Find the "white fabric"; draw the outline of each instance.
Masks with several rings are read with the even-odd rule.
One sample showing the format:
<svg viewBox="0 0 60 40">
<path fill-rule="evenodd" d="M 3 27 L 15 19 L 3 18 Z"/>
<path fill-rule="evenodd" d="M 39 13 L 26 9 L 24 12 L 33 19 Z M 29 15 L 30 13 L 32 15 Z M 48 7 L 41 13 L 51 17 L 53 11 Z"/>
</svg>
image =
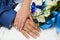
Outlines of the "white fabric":
<svg viewBox="0 0 60 40">
<path fill-rule="evenodd" d="M 21 32 L 17 31 L 13 26 L 11 30 L 9 30 L 6 28 L 2 27 L 0 30 L 0 40 L 28 40 L 28 39 L 25 38 L 25 36 L 23 36 Z M 29 40 L 52 40 L 56 40 L 57 37 L 55 28 L 50 28 L 52 29 L 43 30 L 40 32 L 40 36 L 36 39 L 33 39 L 30 35 L 30 39 Z"/>
<path fill-rule="evenodd" d="M 24 0 L 14 0 L 15 3 L 20 3 Z"/>
<path fill-rule="evenodd" d="M 57 33 L 57 40 L 60 40 L 60 33 Z"/>
</svg>

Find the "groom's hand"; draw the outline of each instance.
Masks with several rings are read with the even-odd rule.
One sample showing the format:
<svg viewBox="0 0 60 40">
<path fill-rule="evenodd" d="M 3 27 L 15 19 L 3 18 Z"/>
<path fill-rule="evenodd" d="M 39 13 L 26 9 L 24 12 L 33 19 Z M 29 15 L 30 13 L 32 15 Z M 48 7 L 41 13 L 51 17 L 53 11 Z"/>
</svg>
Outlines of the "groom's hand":
<svg viewBox="0 0 60 40">
<path fill-rule="evenodd" d="M 37 38 L 39 36 L 40 30 L 35 24 L 34 22 L 28 19 L 27 19 L 23 28 L 21 31 L 23 35 L 27 38 L 29 38 L 29 35 L 33 37 L 33 38 Z"/>
</svg>

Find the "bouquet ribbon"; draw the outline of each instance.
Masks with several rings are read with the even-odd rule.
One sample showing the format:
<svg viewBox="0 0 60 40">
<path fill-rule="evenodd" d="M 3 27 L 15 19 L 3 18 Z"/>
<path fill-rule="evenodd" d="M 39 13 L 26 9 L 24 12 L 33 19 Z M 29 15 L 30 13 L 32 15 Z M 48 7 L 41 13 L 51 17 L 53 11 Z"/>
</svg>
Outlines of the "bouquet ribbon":
<svg viewBox="0 0 60 40">
<path fill-rule="evenodd" d="M 56 31 L 59 32 L 60 32 L 60 12 L 54 11 L 53 12 L 53 17 L 45 23 L 45 24 L 40 27 L 43 29 L 45 29 L 53 27 L 53 26 L 55 22 L 56 27 Z"/>
</svg>

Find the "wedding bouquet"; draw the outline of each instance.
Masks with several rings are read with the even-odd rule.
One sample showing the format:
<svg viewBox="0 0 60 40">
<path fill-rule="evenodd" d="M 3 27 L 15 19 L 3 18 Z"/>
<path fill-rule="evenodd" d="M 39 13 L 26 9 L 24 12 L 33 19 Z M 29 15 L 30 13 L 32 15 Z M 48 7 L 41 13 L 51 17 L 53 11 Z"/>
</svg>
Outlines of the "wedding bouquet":
<svg viewBox="0 0 60 40">
<path fill-rule="evenodd" d="M 60 24 L 59 26 L 60 22 L 60 1 L 58 0 L 44 0 L 46 1 L 41 0 L 41 4 L 39 0 L 38 0 L 34 2 L 32 2 L 31 6 L 31 10 L 32 16 L 34 21 L 37 25 L 38 26 L 43 29 L 45 29 L 53 27 L 54 24 L 56 24 L 56 29 L 58 33 L 60 30 Z"/>
</svg>

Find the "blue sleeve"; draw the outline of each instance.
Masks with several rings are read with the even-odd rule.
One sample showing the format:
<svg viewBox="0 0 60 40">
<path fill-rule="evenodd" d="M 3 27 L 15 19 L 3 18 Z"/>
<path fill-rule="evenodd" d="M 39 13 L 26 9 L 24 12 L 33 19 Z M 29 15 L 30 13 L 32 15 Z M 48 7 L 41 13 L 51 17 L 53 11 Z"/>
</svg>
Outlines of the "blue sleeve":
<svg viewBox="0 0 60 40">
<path fill-rule="evenodd" d="M 9 10 L 5 12 L 1 15 L 0 16 L 0 23 L 2 24 L 9 29 L 12 27 L 8 26 L 11 24 L 14 19 L 16 15 L 16 12 L 12 9 L 10 10 Z"/>
<path fill-rule="evenodd" d="M 12 0 L 0 0 L 0 25 L 1 25 L 10 29 L 12 27 L 10 25 L 14 19 L 16 15 L 16 13 L 12 7 L 13 7 L 14 1 Z"/>
</svg>

